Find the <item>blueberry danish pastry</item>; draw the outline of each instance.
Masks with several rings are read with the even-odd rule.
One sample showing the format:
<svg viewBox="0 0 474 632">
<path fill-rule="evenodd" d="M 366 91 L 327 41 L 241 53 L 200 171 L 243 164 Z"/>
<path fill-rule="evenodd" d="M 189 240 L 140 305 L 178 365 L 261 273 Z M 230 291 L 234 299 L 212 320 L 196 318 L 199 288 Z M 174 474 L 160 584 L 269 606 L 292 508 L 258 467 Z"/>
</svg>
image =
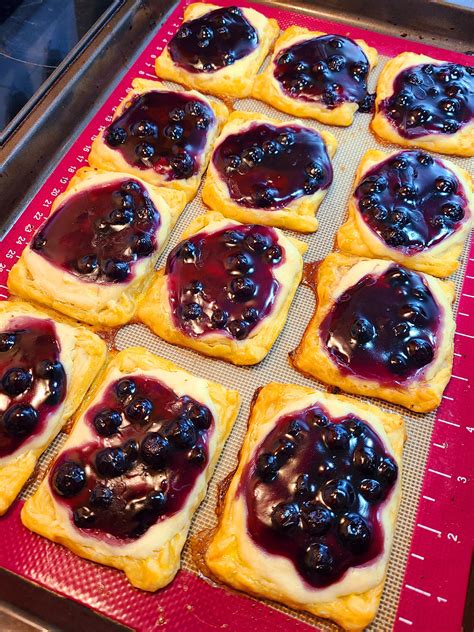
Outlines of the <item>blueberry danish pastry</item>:
<svg viewBox="0 0 474 632">
<path fill-rule="evenodd" d="M 154 332 L 168 342 L 196 350 L 206 355 L 222 358 L 238 365 L 249 365 L 258 363 L 267 355 L 283 327 L 302 274 L 302 252 L 306 251 L 306 245 L 293 238 L 286 237 L 277 229 L 261 226 L 240 224 L 224 218 L 218 213 L 209 213 L 194 220 L 182 236 L 182 240 L 169 254 L 165 268 L 159 271 L 150 289 L 141 302 L 137 311 L 138 318 Z"/>
<path fill-rule="evenodd" d="M 406 150 L 389 154 L 376 150 L 369 150 L 363 158 L 356 173 L 354 190 L 349 202 L 349 217 L 337 233 L 337 244 L 341 250 L 356 255 L 392 259 L 410 268 L 438 276 L 448 276 L 458 268 L 458 260 L 471 227 L 474 207 L 474 186 L 469 173 L 448 160 L 434 157 L 421 150 Z"/>
<path fill-rule="evenodd" d="M 85 328 L 72 325 L 20 301 L 1 301 L 0 309 L 0 514 L 5 513 L 33 472 L 40 456 L 51 443 L 68 419 L 73 415 L 105 360 L 107 346 L 98 336 Z"/>
<path fill-rule="evenodd" d="M 370 112 L 373 105 L 373 96 L 368 93 L 367 84 L 369 74 L 378 61 L 377 51 L 362 40 L 353 40 L 343 36 L 313 31 L 297 26 L 291 26 L 278 39 L 270 62 L 264 71 L 255 78 L 251 95 L 284 112 L 300 117 L 311 118 L 330 125 L 346 126 L 351 125 L 356 110 Z"/>
<path fill-rule="evenodd" d="M 408 269 L 396 263 L 374 259 L 364 259 L 332 252 L 321 264 L 317 276 L 317 308 L 298 348 L 291 357 L 297 369 L 322 381 L 351 393 L 380 398 L 406 407 L 416 412 L 427 412 L 437 407 L 451 375 L 453 356 L 453 339 L 455 327 L 451 305 L 454 299 L 454 284 Z"/>
<path fill-rule="evenodd" d="M 214 148 L 202 193 L 203 201 L 215 210 L 232 219 L 306 232 L 315 231 L 318 225 L 315 215 L 333 179 L 332 159 L 336 150 L 337 142 L 333 135 L 326 131 L 319 132 L 295 120 L 290 124 L 254 113 L 237 111 L 231 114 Z"/>
<path fill-rule="evenodd" d="M 116 354 L 77 415 L 74 429 L 38 490 L 26 503 L 22 511 L 22 522 L 30 529 L 67 547 L 82 557 L 123 570 L 133 585 L 144 590 L 154 591 L 169 583 L 179 569 L 181 553 L 194 512 L 204 498 L 209 480 L 239 408 L 239 394 L 215 383 L 195 377 L 142 348 L 131 348 Z"/>
<path fill-rule="evenodd" d="M 248 431 L 240 455 L 240 463 L 228 490 L 216 530 L 205 555 L 205 563 L 216 578 L 240 590 L 333 620 L 347 630 L 363 630 L 376 614 L 383 587 L 401 494 L 401 458 L 405 435 L 403 420 L 397 415 L 385 413 L 376 407 L 341 396 L 330 396 L 301 386 L 273 383 L 261 388 L 251 412 Z"/>
</svg>

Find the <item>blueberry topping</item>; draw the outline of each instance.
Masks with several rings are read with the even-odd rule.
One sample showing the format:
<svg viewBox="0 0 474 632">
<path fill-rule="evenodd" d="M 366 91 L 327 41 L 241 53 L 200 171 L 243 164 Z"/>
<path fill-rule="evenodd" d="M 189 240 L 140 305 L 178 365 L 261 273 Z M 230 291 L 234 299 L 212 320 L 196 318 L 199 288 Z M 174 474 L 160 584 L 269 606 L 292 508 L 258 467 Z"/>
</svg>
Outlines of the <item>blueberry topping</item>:
<svg viewBox="0 0 474 632">
<path fill-rule="evenodd" d="M 383 457 L 377 467 L 377 472 L 384 482 L 391 484 L 395 481 L 397 476 L 398 470 L 397 466 L 391 457 Z"/>
<path fill-rule="evenodd" d="M 374 471 L 377 465 L 375 452 L 372 448 L 368 447 L 363 447 L 355 449 L 353 456 L 353 466 L 362 472 L 370 474 Z"/>
<path fill-rule="evenodd" d="M 424 280 L 418 273 L 392 265 L 386 272 L 376 277 L 368 275 L 346 291 L 337 301 L 320 326 L 320 334 L 333 360 L 343 372 L 349 371 L 359 377 L 365 377 L 389 384 L 410 378 L 434 358 L 440 315 L 440 309 Z M 364 327 L 359 327 L 359 320 L 368 323 L 366 336 Z"/>
<path fill-rule="evenodd" d="M 415 139 L 431 134 L 452 134 L 471 121 L 474 114 L 474 79 L 466 67 L 446 63 L 438 65 L 424 64 L 405 69 L 396 76 L 393 86 L 393 95 L 382 102 L 381 109 L 404 138 Z"/>
<path fill-rule="evenodd" d="M 377 480 L 371 479 L 365 479 L 360 482 L 359 489 L 360 492 L 368 502 L 377 502 L 381 499 L 383 492 L 382 486 Z"/>
<path fill-rule="evenodd" d="M 120 282 L 125 280 L 129 276 L 130 272 L 130 266 L 128 262 L 117 260 L 109 260 L 105 262 L 103 270 L 106 277 L 112 281 L 116 281 Z"/>
<path fill-rule="evenodd" d="M 274 454 L 268 453 L 264 453 L 259 456 L 257 462 L 257 472 L 260 477 L 263 481 L 271 481 L 277 476 L 279 468 L 277 458 Z"/>
<path fill-rule="evenodd" d="M 5 431 L 9 436 L 16 438 L 26 437 L 32 433 L 39 422 L 37 410 L 28 404 L 15 404 L 6 410 L 3 416 L 3 423 Z"/>
<path fill-rule="evenodd" d="M 347 431 L 343 426 L 339 425 L 331 425 L 324 428 L 321 433 L 322 440 L 329 450 L 334 450 L 343 449 L 347 448 L 349 441 L 349 435 Z"/>
<path fill-rule="evenodd" d="M 322 498 L 327 507 L 337 512 L 349 509 L 354 504 L 356 496 L 355 497 L 355 492 L 351 484 L 346 479 L 337 479 L 339 480 L 334 480 L 327 483 L 322 490 Z"/>
<path fill-rule="evenodd" d="M 210 427 L 212 419 L 209 409 L 203 406 L 196 404 L 191 404 L 187 409 L 186 413 L 189 418 L 196 427 L 201 430 L 208 430 Z"/>
<path fill-rule="evenodd" d="M 242 319 L 236 319 L 228 323 L 228 328 L 231 335 L 238 340 L 242 340 L 248 336 L 249 328 L 249 323 Z"/>
<path fill-rule="evenodd" d="M 286 206 L 294 200 L 327 188 L 332 182 L 332 167 L 322 138 L 316 131 L 309 128 L 287 126 L 283 128 L 266 123 L 255 123 L 242 133 L 229 135 L 217 147 L 213 155 L 213 163 L 221 178 L 226 182 L 229 194 L 233 201 L 244 207 L 266 209 L 270 212 Z"/>
<path fill-rule="evenodd" d="M 73 520 L 76 527 L 81 528 L 89 528 L 93 526 L 96 520 L 96 516 L 93 510 L 88 507 L 82 507 L 77 509 L 73 513 Z"/>
<path fill-rule="evenodd" d="M 230 65 L 252 53 L 257 47 L 259 40 L 257 32 L 240 10 L 236 7 L 214 9 L 198 18 L 185 22 L 168 44 L 168 48 L 173 62 L 190 73 L 213 72 Z"/>
<path fill-rule="evenodd" d="M 212 324 L 216 327 L 221 329 L 224 328 L 228 320 L 229 316 L 228 312 L 224 310 L 219 309 L 215 309 L 212 314 L 211 318 Z"/>
<path fill-rule="evenodd" d="M 257 289 L 252 279 L 247 277 L 236 277 L 231 280 L 230 285 L 230 291 L 235 301 L 244 302 L 248 300 L 253 297 Z"/>
<path fill-rule="evenodd" d="M 332 525 L 334 516 L 331 511 L 321 504 L 312 502 L 308 502 L 303 506 L 302 513 L 302 522 L 305 530 L 312 535 L 318 536 L 322 536 L 329 530 Z"/>
<path fill-rule="evenodd" d="M 111 436 L 117 432 L 122 422 L 122 418 L 120 413 L 112 409 L 104 409 L 95 416 L 94 421 L 94 425 L 97 432 L 102 436 Z"/>
<path fill-rule="evenodd" d="M 190 448 L 195 445 L 197 436 L 196 430 L 192 422 L 187 418 L 184 417 L 177 420 L 173 426 L 170 435 L 170 439 L 180 448 Z"/>
<path fill-rule="evenodd" d="M 77 463 L 70 461 L 65 461 L 54 468 L 53 483 L 55 489 L 59 495 L 68 498 L 76 495 L 80 493 L 85 485 L 86 481 L 86 476 L 84 468 Z"/>
<path fill-rule="evenodd" d="M 78 272 L 82 275 L 88 275 L 93 273 L 97 271 L 99 264 L 96 255 L 84 255 L 77 260 L 76 267 Z"/>
</svg>

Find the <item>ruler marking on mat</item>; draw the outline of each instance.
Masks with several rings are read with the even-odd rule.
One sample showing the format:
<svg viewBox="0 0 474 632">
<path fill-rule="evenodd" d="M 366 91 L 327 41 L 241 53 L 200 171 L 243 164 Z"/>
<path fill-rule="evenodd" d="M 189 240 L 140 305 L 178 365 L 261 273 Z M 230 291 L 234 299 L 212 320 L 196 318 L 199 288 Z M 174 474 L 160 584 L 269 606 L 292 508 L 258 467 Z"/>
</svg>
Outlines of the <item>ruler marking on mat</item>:
<svg viewBox="0 0 474 632">
<path fill-rule="evenodd" d="M 437 421 L 439 421 L 441 423 L 455 427 L 461 428 L 460 424 L 458 424 L 454 422 L 449 421 L 438 418 Z"/>
<path fill-rule="evenodd" d="M 411 556 L 422 561 L 424 561 L 425 558 L 422 556 L 415 553 L 411 553 Z"/>
<path fill-rule="evenodd" d="M 413 625 L 413 622 L 403 617 L 399 616 L 398 619 L 401 622 L 408 625 Z"/>
<path fill-rule="evenodd" d="M 406 588 L 424 596 L 431 597 L 431 593 L 410 585 L 409 584 L 405 584 L 405 586 Z"/>
<path fill-rule="evenodd" d="M 437 470 L 431 469 L 433 468 L 428 468 L 428 471 L 434 474 L 438 475 L 442 477 L 451 478 L 451 475 L 446 473 L 441 472 Z"/>
<path fill-rule="evenodd" d="M 423 495 L 422 498 L 431 502 L 436 502 L 436 499 L 433 498 L 429 496 L 425 495 Z"/>
<path fill-rule="evenodd" d="M 441 531 L 437 529 L 418 523 L 417 524 L 418 527 L 427 531 L 432 532 L 440 536 L 441 535 Z M 430 498 L 430 500 L 434 501 L 435 500 Z"/>
</svg>

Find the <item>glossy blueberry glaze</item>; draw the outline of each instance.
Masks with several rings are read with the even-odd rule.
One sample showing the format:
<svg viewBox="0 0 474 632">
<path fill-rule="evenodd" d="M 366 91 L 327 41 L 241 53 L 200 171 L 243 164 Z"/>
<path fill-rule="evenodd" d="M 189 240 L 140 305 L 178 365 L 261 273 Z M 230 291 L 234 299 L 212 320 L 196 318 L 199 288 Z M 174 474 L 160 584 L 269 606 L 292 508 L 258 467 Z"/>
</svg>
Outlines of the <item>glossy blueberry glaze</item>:
<svg viewBox="0 0 474 632">
<path fill-rule="evenodd" d="M 384 502 L 388 498 L 398 476 L 398 469 L 394 460 L 387 452 L 379 436 L 368 424 L 352 416 L 331 419 L 326 410 L 318 404 L 305 409 L 283 416 L 262 442 L 244 471 L 239 488 L 246 501 L 248 533 L 256 544 L 270 554 L 282 556 L 290 560 L 304 581 L 316 588 L 327 587 L 339 580 L 349 568 L 369 563 L 383 552 L 384 536 L 379 513 Z"/>
<path fill-rule="evenodd" d="M 304 195 L 310 195 L 321 189 L 326 189 L 332 182 L 333 172 L 323 139 L 315 130 L 293 126 L 278 127 L 265 123 L 256 123 L 247 130 L 241 133 L 229 135 L 216 149 L 213 156 L 213 163 L 221 178 L 226 182 L 231 198 L 242 206 L 269 210 L 281 208 Z"/>
<path fill-rule="evenodd" d="M 467 212 L 468 204 L 463 187 L 454 173 L 438 160 L 423 152 L 410 150 L 401 152 L 391 157 L 368 172 L 355 191 L 355 199 L 364 220 L 377 235 L 388 245 L 409 254 L 415 254 L 438 243 L 452 234 L 460 225 Z"/>
<path fill-rule="evenodd" d="M 437 345 L 441 318 L 440 307 L 420 274 L 392 264 L 385 272 L 377 276 L 367 275 L 341 295 L 320 325 L 320 336 L 329 354 L 342 371 L 367 379 L 374 379 L 389 386 L 395 383 L 404 382 L 414 377 L 422 369 L 433 360 Z"/>
<path fill-rule="evenodd" d="M 184 23 L 170 41 L 168 49 L 173 62 L 189 72 L 198 73 L 202 72 L 209 73 L 233 64 L 238 60 L 250 54 L 257 49 L 259 42 L 258 33 L 245 17 L 241 9 L 237 7 L 229 7 L 214 10 L 206 13 L 201 17 Z"/>
<path fill-rule="evenodd" d="M 139 259 L 151 255 L 157 248 L 155 234 L 160 224 L 160 216 L 147 192 L 137 181 L 125 179 L 123 181 L 98 185 L 76 193 L 62 204 L 58 210 L 49 217 L 32 242 L 32 249 L 52 263 L 88 282 L 100 283 L 129 281 L 132 275 L 134 266 Z"/>
<path fill-rule="evenodd" d="M 363 111 L 370 111 L 372 100 L 367 101 L 367 78 L 369 71 L 369 62 L 363 50 L 351 39 L 337 35 L 325 35 L 297 43 L 280 52 L 275 60 L 274 75 L 288 96 L 306 101 L 322 101 L 327 108 L 332 109 L 346 102 L 355 102 L 361 104 Z"/>
<path fill-rule="evenodd" d="M 0 457 L 5 457 L 13 454 L 27 441 L 44 430 L 48 418 L 60 405 L 66 396 L 67 378 L 60 360 L 60 344 L 56 334 L 56 329 L 53 321 L 24 316 L 17 316 L 10 320 L 7 329 L 0 331 L 0 387 L 1 399 L 0 426 Z"/>
<path fill-rule="evenodd" d="M 246 338 L 256 325 L 270 313 L 279 290 L 279 285 L 272 270 L 284 262 L 284 252 L 278 244 L 278 236 L 272 228 L 252 225 L 237 225 L 233 227 L 212 233 L 200 233 L 177 245 L 171 252 L 167 261 L 166 270 L 171 309 L 175 323 L 186 334 L 195 337 L 214 332 L 223 333 L 240 340 Z"/>
<path fill-rule="evenodd" d="M 141 536 L 152 526 L 178 512 L 185 504 L 198 478 L 209 462 L 209 440 L 214 428 L 214 419 L 209 409 L 187 396 L 180 397 L 157 379 L 143 375 L 134 375 L 111 383 L 100 401 L 86 413 L 86 420 L 95 435 L 94 439 L 81 446 L 70 449 L 60 455 L 49 475 L 50 486 L 57 500 L 69 507 L 73 524 L 99 539 L 111 536 L 120 541 L 132 540 Z"/>
<path fill-rule="evenodd" d="M 449 63 L 440 65 L 425 64 L 407 68 L 397 75 L 393 84 L 393 95 L 381 102 L 381 109 L 396 128 L 400 135 L 409 139 L 418 138 L 428 134 L 453 134 L 473 119 L 474 115 L 474 68 Z"/>
<path fill-rule="evenodd" d="M 211 107 L 201 99 L 180 92 L 168 91 L 150 91 L 136 97 L 122 115 L 110 125 L 105 134 L 105 141 L 108 145 L 121 153 L 126 161 L 135 168 L 144 169 L 152 168 L 168 180 L 189 178 L 198 172 L 202 153 L 207 143 L 209 128 L 215 125 L 215 116 Z"/>
</svg>

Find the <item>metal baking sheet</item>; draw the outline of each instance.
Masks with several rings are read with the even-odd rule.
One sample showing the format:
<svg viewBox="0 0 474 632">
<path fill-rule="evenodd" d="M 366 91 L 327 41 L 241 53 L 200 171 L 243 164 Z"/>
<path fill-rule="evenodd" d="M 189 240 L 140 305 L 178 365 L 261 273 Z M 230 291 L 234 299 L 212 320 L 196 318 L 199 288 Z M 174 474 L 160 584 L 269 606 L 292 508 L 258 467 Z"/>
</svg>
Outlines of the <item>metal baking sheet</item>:
<svg viewBox="0 0 474 632">
<path fill-rule="evenodd" d="M 404 456 L 404 492 L 386 585 L 379 612 L 370 630 L 411 629 L 449 632 L 459 629 L 463 605 L 463 587 L 466 583 L 470 552 L 469 526 L 462 510 L 464 483 L 472 476 L 466 443 L 473 438 L 463 411 L 469 410 L 469 381 L 473 372 L 474 339 L 469 312 L 474 295 L 474 252 L 466 246 L 460 271 L 452 277 L 456 285 L 458 302 L 455 373 L 438 414 L 414 415 L 401 408 L 381 403 L 383 409 L 399 411 L 407 422 L 409 437 Z M 240 632 L 258 627 L 261 631 L 299 629 L 337 630 L 336 626 L 273 604 L 268 605 L 212 585 L 198 576 L 188 545 L 183 552 L 183 570 L 169 587 L 153 596 L 131 588 L 121 573 L 80 559 L 69 552 L 28 532 L 19 522 L 20 499 L 0 524 L 4 545 L 0 551 L 0 567 L 94 609 L 101 613 L 136 630 L 205 630 L 216 627 Z M 315 305 L 310 291 L 300 287 L 290 311 L 287 324 L 268 357 L 257 367 L 237 367 L 166 344 L 140 325 L 125 326 L 116 336 L 119 349 L 138 343 L 196 373 L 241 391 L 243 407 L 218 465 L 207 496 L 193 521 L 192 534 L 213 525 L 217 483 L 235 467 L 238 451 L 245 433 L 249 406 L 255 388 L 274 380 L 324 388 L 316 382 L 306 379 L 290 367 L 287 354 L 297 346 Z M 180 24 L 184 4 L 179 5 L 51 174 L 5 238 L 0 247 L 0 294 L 7 298 L 6 283 L 7 272 L 35 230 L 46 218 L 55 197 L 65 188 L 70 177 L 86 163 L 91 141 L 99 129 L 109 123 L 113 112 L 135 76 L 154 78 L 153 61 Z M 359 114 L 350 129 L 330 128 L 340 142 L 334 161 L 335 181 L 318 213 L 320 228 L 316 234 L 302 237 L 309 245 L 306 261 L 319 260 L 332 250 L 335 232 L 343 220 L 356 165 L 367 149 L 381 146 L 368 131 L 369 115 Z M 469 60 L 450 51 L 437 51 L 428 46 L 289 11 L 262 5 L 259 10 L 278 20 L 282 29 L 294 24 L 365 39 L 379 50 L 381 59 L 370 85 L 373 89 L 377 75 L 386 60 L 404 50 L 412 50 L 455 61 Z M 159 265 L 163 263 L 191 219 L 205 211 L 199 194 L 182 215 Z M 290 117 L 252 99 L 235 101 L 234 108 L 266 113 L 289 121 Z M 415 582 L 417 571 L 413 564 L 423 558 L 422 577 L 430 576 L 436 588 Z M 434 504 L 437 510 L 436 521 L 422 523 L 424 502 Z M 61 435 L 40 461 L 42 472 L 64 439 Z M 420 544 L 428 547 L 423 554 L 409 547 L 421 532 L 425 537 Z M 444 568 L 443 584 L 438 572 L 440 560 L 449 559 L 449 567 Z M 472 171 L 473 160 L 453 159 Z M 34 481 L 23 493 L 22 499 L 31 494 L 37 485 Z M 446 530 L 446 518 L 457 525 L 455 531 Z M 436 492 L 424 490 L 434 479 Z M 407 582 L 407 569 L 415 574 L 415 578 Z M 319 123 L 307 122 L 316 129 L 325 129 Z M 438 439 L 442 432 L 451 432 L 447 438 Z M 435 452 L 443 449 L 443 462 Z M 423 616 L 419 628 L 415 616 Z"/>
</svg>

